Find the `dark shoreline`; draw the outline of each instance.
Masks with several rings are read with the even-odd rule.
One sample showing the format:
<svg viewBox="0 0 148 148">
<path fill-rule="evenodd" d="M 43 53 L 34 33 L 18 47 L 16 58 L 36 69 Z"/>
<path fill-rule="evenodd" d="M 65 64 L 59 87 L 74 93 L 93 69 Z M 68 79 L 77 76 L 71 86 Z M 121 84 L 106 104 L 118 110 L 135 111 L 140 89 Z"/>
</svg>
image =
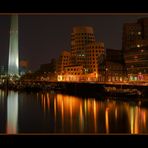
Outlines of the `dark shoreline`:
<svg viewBox="0 0 148 148">
<path fill-rule="evenodd" d="M 119 100 L 127 100 L 126 97 L 129 100 L 135 100 L 138 98 L 144 98 L 144 99 L 148 98 L 148 93 L 147 95 L 148 90 L 148 86 L 137 87 L 142 93 L 143 91 L 142 95 L 118 92 L 119 91 L 111 92 L 106 92 L 105 89 L 105 84 L 86 83 L 70 83 L 52 82 L 37 82 L 35 83 L 31 82 L 27 83 L 21 82 L 18 82 L 14 83 L 6 83 L 0 84 L 0 89 L 6 90 L 10 90 L 24 92 L 44 92 L 54 90 L 52 91 L 58 92 L 64 94 L 75 95 L 75 96 L 89 97 L 99 98 L 102 99 L 110 97 L 110 98 L 117 97 L 122 98 Z M 136 85 L 135 87 L 127 86 L 123 86 L 117 85 L 116 89 L 117 88 L 119 88 L 123 87 L 123 89 L 129 88 L 132 89 L 136 88 Z"/>
</svg>

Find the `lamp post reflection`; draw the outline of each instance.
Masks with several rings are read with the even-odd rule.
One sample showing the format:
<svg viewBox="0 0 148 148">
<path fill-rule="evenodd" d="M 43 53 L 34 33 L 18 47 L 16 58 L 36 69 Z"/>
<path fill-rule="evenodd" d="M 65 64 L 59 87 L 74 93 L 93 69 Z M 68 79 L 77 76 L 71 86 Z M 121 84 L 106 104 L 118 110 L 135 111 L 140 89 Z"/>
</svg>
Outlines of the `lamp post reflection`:
<svg viewBox="0 0 148 148">
<path fill-rule="evenodd" d="M 10 91 L 8 92 L 7 105 L 7 126 L 6 133 L 9 134 L 17 134 L 18 130 L 17 127 L 18 129 L 18 92 Z"/>
<path fill-rule="evenodd" d="M 97 132 L 97 118 L 96 120 L 97 114 L 96 105 L 96 101 L 94 99 L 94 104 L 93 108 L 94 112 L 94 131 Z"/>
<path fill-rule="evenodd" d="M 80 106 L 80 116 L 79 114 L 80 118 L 79 122 L 80 132 L 83 132 L 84 127 L 83 123 L 84 125 L 84 123 L 83 119 L 84 121 L 83 116 L 83 111 L 82 106 L 83 108 L 82 103 L 81 101 Z"/>
<path fill-rule="evenodd" d="M 62 121 L 62 130 L 64 133 L 64 109 L 63 98 L 62 100 L 61 109 Z"/>
<path fill-rule="evenodd" d="M 56 114 L 57 109 L 56 105 L 57 105 L 56 101 L 58 100 L 54 99 L 54 118 L 55 126 L 55 130 L 56 132 L 56 127 L 57 123 L 56 118 L 57 112 Z"/>
<path fill-rule="evenodd" d="M 70 99 L 70 129 L 72 133 L 73 121 L 72 114 L 73 116 L 72 110 L 73 112 L 72 107 L 72 101 Z"/>
<path fill-rule="evenodd" d="M 106 133 L 109 133 L 109 117 L 108 112 L 109 108 L 106 108 L 105 111 L 105 121 L 106 129 Z"/>
</svg>

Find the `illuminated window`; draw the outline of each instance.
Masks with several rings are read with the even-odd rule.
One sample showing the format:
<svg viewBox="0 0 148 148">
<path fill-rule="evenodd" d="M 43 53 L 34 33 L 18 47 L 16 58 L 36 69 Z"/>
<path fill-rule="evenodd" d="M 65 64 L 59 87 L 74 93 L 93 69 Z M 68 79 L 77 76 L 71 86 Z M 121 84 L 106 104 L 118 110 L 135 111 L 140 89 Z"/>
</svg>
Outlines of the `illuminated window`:
<svg viewBox="0 0 148 148">
<path fill-rule="evenodd" d="M 137 47 L 140 47 L 139 43 L 138 45 L 137 43 Z"/>
<path fill-rule="evenodd" d="M 142 48 L 141 52 L 145 52 L 144 51 Z"/>
<path fill-rule="evenodd" d="M 134 77 L 132 76 L 130 76 L 130 80 L 134 80 Z"/>
<path fill-rule="evenodd" d="M 137 81 L 137 77 L 134 77 L 134 80 Z"/>
</svg>

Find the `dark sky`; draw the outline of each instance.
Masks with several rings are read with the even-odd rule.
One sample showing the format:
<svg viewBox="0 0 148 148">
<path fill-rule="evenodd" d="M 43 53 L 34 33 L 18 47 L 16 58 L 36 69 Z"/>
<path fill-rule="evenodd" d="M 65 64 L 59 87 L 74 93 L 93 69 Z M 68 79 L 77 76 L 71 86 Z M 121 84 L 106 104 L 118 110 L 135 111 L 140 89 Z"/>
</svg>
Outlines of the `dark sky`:
<svg viewBox="0 0 148 148">
<path fill-rule="evenodd" d="M 85 26 L 93 26 L 95 35 L 97 41 L 103 41 L 106 48 L 110 48 L 121 49 L 122 41 L 121 43 L 122 35 L 122 28 L 124 23 L 136 22 L 138 18 L 148 17 L 148 14 L 108 14 L 50 14 L 38 14 L 23 15 L 19 14 L 19 49 L 20 59 L 26 59 L 29 61 L 30 69 L 34 71 L 39 68 L 40 64 L 46 63 L 50 63 L 51 58 L 57 58 L 60 54 L 63 49 L 70 50 L 70 37 L 73 27 L 82 25 Z M 2 15 L 1 13 L 0 18 L 0 65 L 7 65 L 8 58 L 9 42 L 10 15 Z"/>
</svg>

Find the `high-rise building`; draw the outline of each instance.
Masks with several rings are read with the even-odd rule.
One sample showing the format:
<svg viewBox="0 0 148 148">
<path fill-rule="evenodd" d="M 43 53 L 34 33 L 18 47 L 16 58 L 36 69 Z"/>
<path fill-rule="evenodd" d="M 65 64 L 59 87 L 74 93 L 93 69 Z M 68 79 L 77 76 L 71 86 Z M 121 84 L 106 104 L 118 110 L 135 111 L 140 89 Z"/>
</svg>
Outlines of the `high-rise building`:
<svg viewBox="0 0 148 148">
<path fill-rule="evenodd" d="M 104 59 L 102 59 L 99 67 L 101 69 L 99 70 L 101 73 L 101 79 L 107 81 L 113 82 L 116 81 L 116 82 L 123 81 L 127 80 L 127 75 L 125 66 L 123 56 L 122 51 L 117 49 L 111 49 L 107 48 L 106 51 L 106 53 Z"/>
<path fill-rule="evenodd" d="M 92 27 L 84 26 L 81 26 L 77 27 L 73 27 L 73 29 L 71 35 L 71 49 L 72 63 L 75 65 L 76 64 L 80 65 L 85 66 L 86 60 L 86 46 L 87 44 L 95 42 L 95 38 L 93 29 Z"/>
<path fill-rule="evenodd" d="M 138 19 L 138 23 L 142 26 L 141 34 L 143 39 L 148 39 L 148 18 L 140 18 L 142 19 Z"/>
<path fill-rule="evenodd" d="M 140 24 L 138 23 L 127 23 L 123 25 L 123 29 L 122 42 L 122 47 L 124 50 L 128 50 L 128 49 L 136 47 L 140 47 L 140 44 L 142 47 L 142 41 L 143 41 L 141 33 L 142 33 L 142 28 Z"/>
<path fill-rule="evenodd" d="M 13 15 L 11 16 L 11 20 L 10 35 L 9 50 L 9 54 L 8 69 L 8 74 L 11 75 L 18 75 L 19 73 L 19 59 L 18 44 L 18 15 Z"/>
<path fill-rule="evenodd" d="M 138 19 L 136 23 L 127 23 L 123 25 L 123 29 L 122 44 L 123 53 L 128 75 L 129 75 L 130 80 L 148 80 L 148 41 L 148 18 L 140 18 L 142 19 Z"/>
<path fill-rule="evenodd" d="M 104 43 L 102 42 L 95 43 L 97 42 L 93 43 L 89 43 L 87 46 L 86 44 L 86 62 L 85 69 L 86 73 L 91 73 L 96 72 L 96 73 L 100 72 L 98 70 L 99 67 L 98 66 L 99 59 L 102 54 L 104 54 Z"/>
<path fill-rule="evenodd" d="M 104 43 L 102 42 L 96 42 L 95 36 L 94 33 L 93 28 L 88 26 L 80 26 L 78 27 L 73 27 L 73 29 L 71 35 L 71 50 L 62 52 L 62 53 L 59 58 L 58 63 L 58 71 L 60 75 L 59 76 L 59 80 L 68 80 L 73 81 L 71 80 L 79 81 L 84 80 L 93 81 L 97 81 L 99 76 L 98 66 L 99 66 L 98 62 L 101 55 L 104 54 Z"/>
</svg>

